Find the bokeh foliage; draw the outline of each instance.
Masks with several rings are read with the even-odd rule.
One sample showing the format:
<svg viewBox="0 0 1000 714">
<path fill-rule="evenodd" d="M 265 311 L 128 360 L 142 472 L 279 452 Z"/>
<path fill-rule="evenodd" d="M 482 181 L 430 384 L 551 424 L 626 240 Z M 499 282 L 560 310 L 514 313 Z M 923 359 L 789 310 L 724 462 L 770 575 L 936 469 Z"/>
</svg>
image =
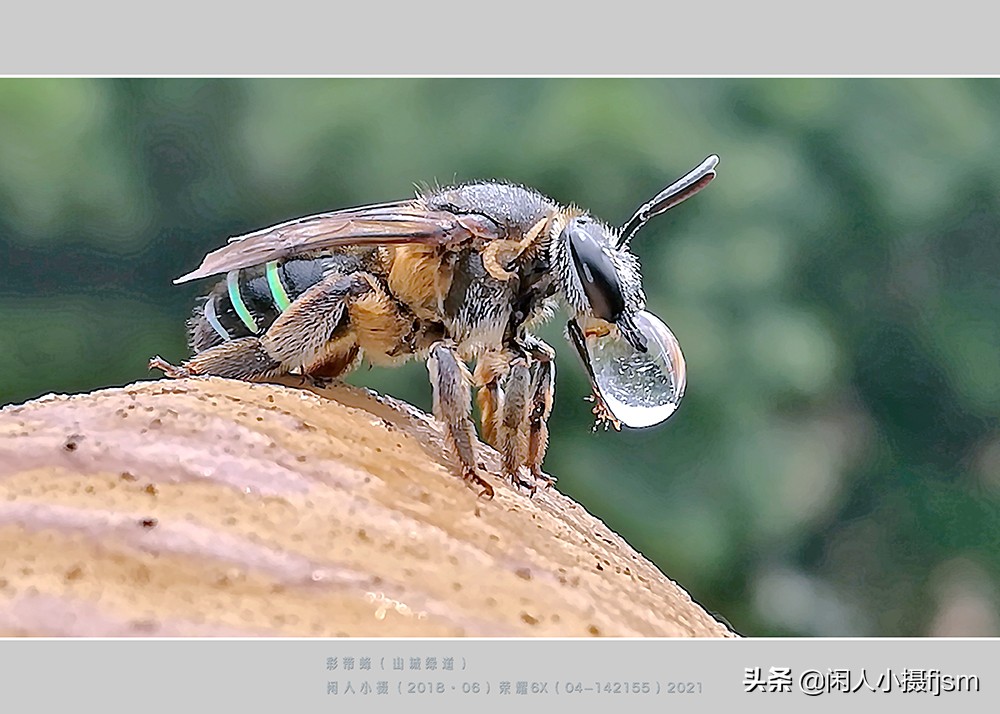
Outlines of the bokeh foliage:
<svg viewBox="0 0 1000 714">
<path fill-rule="evenodd" d="M 993 80 L 756 79 L 574 80 L 400 79 L 371 80 L 6 79 L 0 90 L 0 405 L 52 392 L 76 392 L 148 378 L 144 363 L 152 353 L 177 361 L 186 354 L 184 322 L 202 285 L 170 284 L 228 236 L 309 212 L 406 197 L 416 184 L 498 176 L 533 186 L 562 202 L 576 202 L 613 223 L 709 153 L 721 155 L 719 178 L 708 191 L 645 229 L 633 245 L 642 258 L 649 304 L 677 333 L 690 365 L 688 393 L 678 414 L 662 427 L 638 432 L 591 434 L 585 380 L 555 321 L 542 334 L 560 351 L 557 397 L 547 469 L 575 496 L 711 609 L 747 635 L 866 635 L 1000 634 L 1000 353 L 1000 82 Z M 350 379 L 429 407 L 423 365 L 361 372 Z"/>
</svg>

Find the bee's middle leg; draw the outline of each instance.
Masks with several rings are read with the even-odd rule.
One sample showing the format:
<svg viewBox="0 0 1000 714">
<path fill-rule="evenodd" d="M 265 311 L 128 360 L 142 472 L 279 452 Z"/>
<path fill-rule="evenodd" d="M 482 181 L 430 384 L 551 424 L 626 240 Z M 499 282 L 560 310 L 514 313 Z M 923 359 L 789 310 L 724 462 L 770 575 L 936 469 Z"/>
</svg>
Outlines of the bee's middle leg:
<svg viewBox="0 0 1000 714">
<path fill-rule="evenodd" d="M 492 486 L 478 475 L 476 467 L 475 440 L 475 430 L 471 418 L 471 376 L 452 345 L 440 341 L 431 348 L 427 364 L 433 391 L 433 411 L 436 418 L 445 424 L 447 439 L 459 460 L 464 478 L 483 488 L 482 494 L 492 498 L 494 494 Z"/>
</svg>

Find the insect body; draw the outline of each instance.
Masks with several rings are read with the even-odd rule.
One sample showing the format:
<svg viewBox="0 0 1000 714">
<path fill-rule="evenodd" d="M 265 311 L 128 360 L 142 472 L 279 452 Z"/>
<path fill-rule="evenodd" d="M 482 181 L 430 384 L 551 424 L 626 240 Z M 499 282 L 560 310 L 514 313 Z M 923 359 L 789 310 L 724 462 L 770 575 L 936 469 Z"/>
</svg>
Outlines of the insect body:
<svg viewBox="0 0 1000 714">
<path fill-rule="evenodd" d="M 645 426 L 662 421 L 674 411 L 685 388 L 685 364 L 675 337 L 659 319 L 646 311 L 638 259 L 628 250 L 631 237 L 649 219 L 696 193 L 714 178 L 718 158 L 713 156 L 642 206 L 619 230 L 604 224 L 578 208 L 562 206 L 531 189 L 492 180 L 426 191 L 411 200 L 360 207 L 304 217 L 231 239 L 228 244 L 206 256 L 199 268 L 175 282 L 225 275 L 196 310 L 189 324 L 193 357 L 176 367 L 156 357 L 149 363 L 171 377 L 207 375 L 253 380 L 294 373 L 318 383 L 343 375 L 364 359 L 376 364 L 394 364 L 413 358 L 426 359 L 434 394 L 434 415 L 441 420 L 464 477 L 492 494 L 492 487 L 477 474 L 470 390 L 476 387 L 483 439 L 500 451 L 507 477 L 528 487 L 549 482 L 540 469 L 549 438 L 546 425 L 552 405 L 555 373 L 553 350 L 529 331 L 562 304 L 570 314 L 568 334 L 588 370 L 598 420 L 615 425 Z"/>
</svg>

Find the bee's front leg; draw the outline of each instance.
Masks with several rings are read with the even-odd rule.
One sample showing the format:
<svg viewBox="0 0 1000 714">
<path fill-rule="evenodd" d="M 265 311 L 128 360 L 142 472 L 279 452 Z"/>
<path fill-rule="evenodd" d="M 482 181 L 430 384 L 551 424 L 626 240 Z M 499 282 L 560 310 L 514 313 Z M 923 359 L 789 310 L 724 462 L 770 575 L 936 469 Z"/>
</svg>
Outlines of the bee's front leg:
<svg viewBox="0 0 1000 714">
<path fill-rule="evenodd" d="M 502 392 L 499 384 L 507 375 L 512 358 L 510 354 L 504 351 L 490 351 L 480 356 L 477 360 L 474 373 L 474 383 L 478 386 L 477 398 L 480 414 L 481 436 L 484 441 L 499 451 L 502 450 L 499 441 L 499 423 L 501 418 Z"/>
<path fill-rule="evenodd" d="M 504 385 L 502 406 L 497 435 L 498 446 L 503 460 L 504 474 L 515 484 L 533 490 L 533 483 L 521 480 L 519 473 L 520 467 L 526 464 L 529 450 L 529 438 L 528 427 L 530 407 L 531 375 L 526 357 L 517 357 L 512 361 L 507 379 Z"/>
<path fill-rule="evenodd" d="M 452 345 L 440 341 L 431 348 L 427 364 L 433 391 L 433 411 L 436 418 L 444 423 L 446 430 L 446 437 L 459 460 L 464 478 L 483 488 L 481 494 L 491 498 L 495 495 L 492 486 L 476 472 L 476 457 L 474 448 L 475 430 L 471 418 L 471 376 Z"/>
<path fill-rule="evenodd" d="M 528 425 L 529 432 L 527 465 L 537 483 L 548 486 L 555 482 L 555 478 L 542 473 L 541 466 L 548 446 L 549 436 L 547 422 L 553 407 L 555 379 L 555 354 L 553 349 L 546 343 L 536 338 L 530 337 L 526 345 L 534 359 L 532 366 L 531 397 Z"/>
<path fill-rule="evenodd" d="M 475 382 L 478 386 L 477 400 L 479 404 L 482 438 L 501 454 L 504 474 L 512 483 L 533 490 L 533 484 L 520 478 L 519 467 L 525 464 L 530 450 L 530 439 L 527 425 L 529 416 L 529 398 L 533 373 L 528 364 L 528 356 L 520 349 L 512 350 L 507 349 L 484 353 L 477 362 L 475 372 Z"/>
<path fill-rule="evenodd" d="M 547 422 L 553 405 L 555 369 L 554 351 L 545 343 L 529 335 L 516 348 L 488 354 L 477 364 L 476 375 L 480 388 L 479 399 L 484 439 L 499 451 L 503 459 L 504 473 L 512 482 L 533 492 L 538 485 L 549 485 L 555 480 L 541 472 L 541 466 L 548 444 Z M 523 480 L 519 472 L 522 466 L 527 468 L 534 480 L 530 481 Z"/>
</svg>

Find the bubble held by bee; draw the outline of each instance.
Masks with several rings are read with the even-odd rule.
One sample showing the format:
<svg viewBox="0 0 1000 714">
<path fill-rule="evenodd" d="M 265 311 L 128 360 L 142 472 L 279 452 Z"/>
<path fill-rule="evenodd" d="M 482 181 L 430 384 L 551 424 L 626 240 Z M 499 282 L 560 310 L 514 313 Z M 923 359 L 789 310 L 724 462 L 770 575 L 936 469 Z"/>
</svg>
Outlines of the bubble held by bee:
<svg viewBox="0 0 1000 714">
<path fill-rule="evenodd" d="M 638 311 L 631 318 L 632 325 L 645 341 L 645 350 L 640 350 L 617 329 L 602 334 L 597 331 L 583 332 L 575 322 L 570 324 L 570 337 L 584 361 L 595 390 L 613 417 L 624 425 L 633 428 L 643 428 L 661 423 L 676 411 L 686 386 L 686 364 L 677 339 L 666 325 L 654 315 L 646 311 Z"/>
</svg>

